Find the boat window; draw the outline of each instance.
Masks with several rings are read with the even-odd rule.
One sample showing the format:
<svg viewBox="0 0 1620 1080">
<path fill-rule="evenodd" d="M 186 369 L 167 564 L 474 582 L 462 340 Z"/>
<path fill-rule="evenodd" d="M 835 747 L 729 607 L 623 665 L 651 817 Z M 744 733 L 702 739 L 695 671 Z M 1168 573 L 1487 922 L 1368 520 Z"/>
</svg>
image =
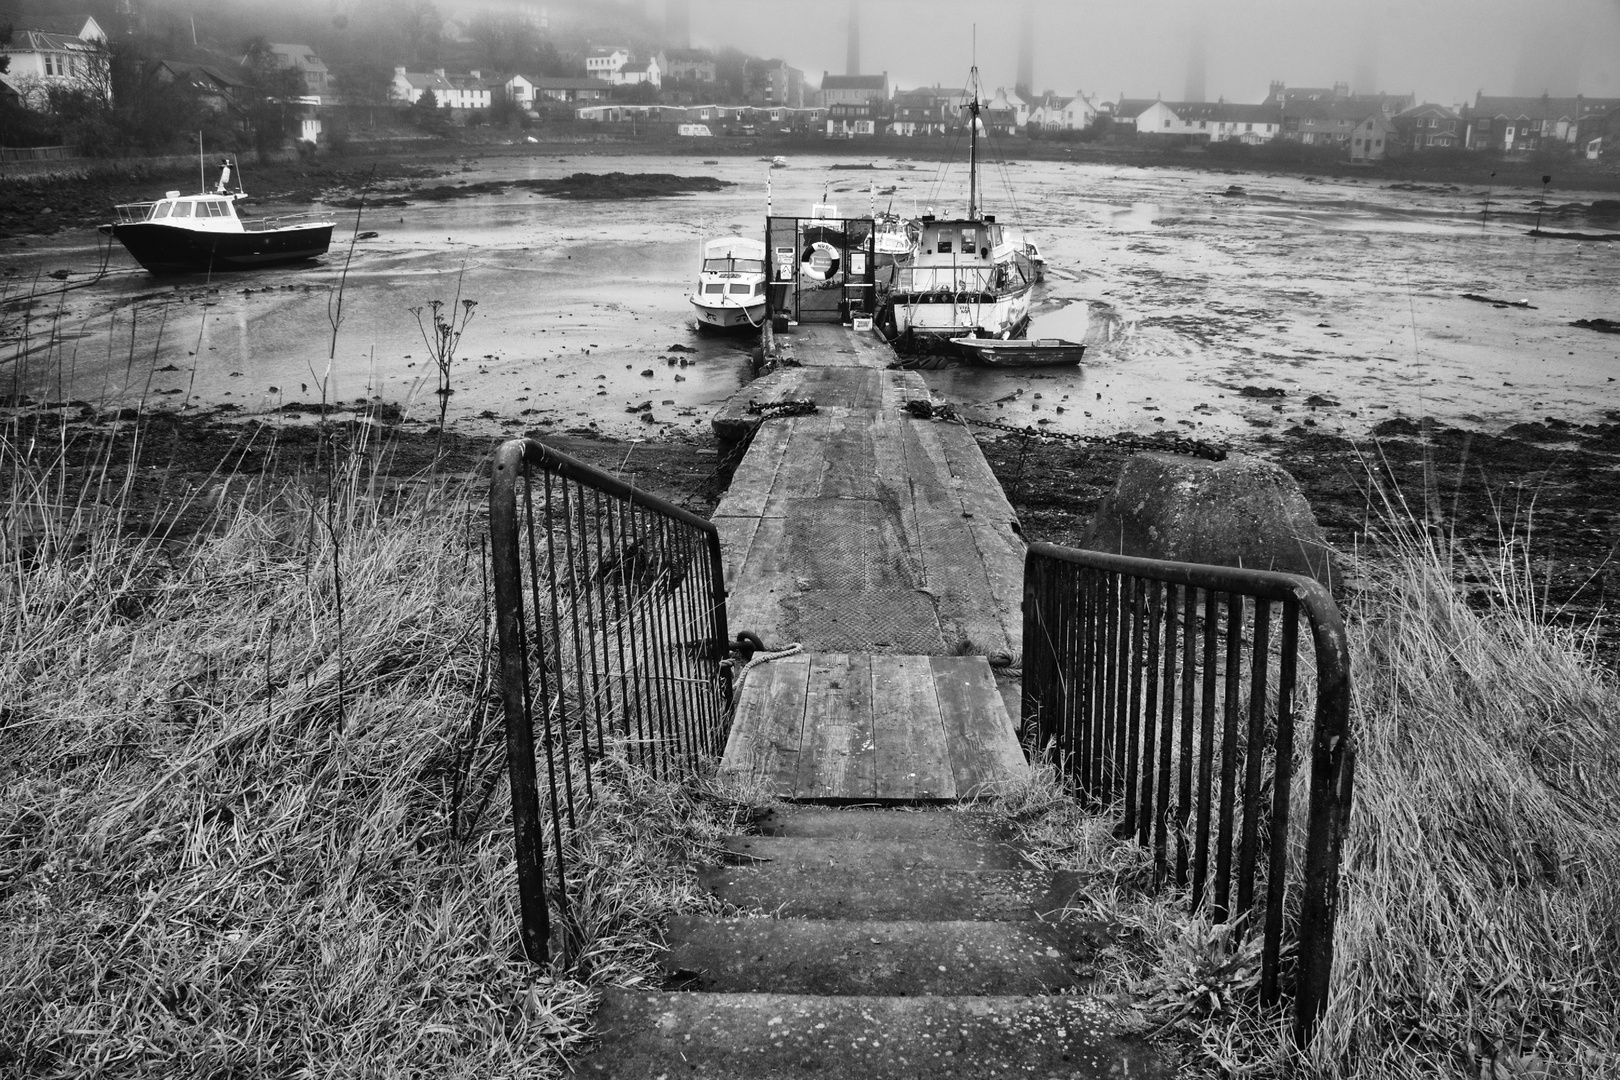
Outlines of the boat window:
<svg viewBox="0 0 1620 1080">
<path fill-rule="evenodd" d="M 704 292 L 708 294 L 714 294 L 723 293 L 725 288 L 724 284 L 720 283 L 709 283 L 704 286 Z"/>
<path fill-rule="evenodd" d="M 222 217 L 227 216 L 227 204 L 221 201 L 214 200 L 201 204 L 206 207 L 207 216 L 214 217 Z"/>
<path fill-rule="evenodd" d="M 722 259 L 704 259 L 703 270 L 707 272 L 724 272 L 733 271 L 743 273 L 764 273 L 765 265 L 763 260 L 745 259 Z"/>
<path fill-rule="evenodd" d="M 177 202 L 174 206 L 174 210 L 172 216 L 178 218 L 184 218 L 192 216 L 193 203 L 189 202 Z"/>
<path fill-rule="evenodd" d="M 730 285 L 729 292 L 732 294 L 740 294 L 745 295 L 751 293 L 751 287 L 745 283 L 734 283 Z"/>
<path fill-rule="evenodd" d="M 938 242 L 937 251 L 938 254 L 948 254 L 952 253 L 953 246 L 952 242 L 943 239 Z"/>
<path fill-rule="evenodd" d="M 964 228 L 962 231 L 962 244 L 964 251 L 969 251 L 977 246 L 976 239 L 976 230 L 971 228 Z"/>
<path fill-rule="evenodd" d="M 153 211 L 152 216 L 154 219 L 167 218 L 173 208 L 172 203 L 165 201 L 157 204 Z"/>
<path fill-rule="evenodd" d="M 766 286 L 764 282 L 759 282 L 755 284 L 754 293 L 756 295 L 764 295 Z"/>
</svg>

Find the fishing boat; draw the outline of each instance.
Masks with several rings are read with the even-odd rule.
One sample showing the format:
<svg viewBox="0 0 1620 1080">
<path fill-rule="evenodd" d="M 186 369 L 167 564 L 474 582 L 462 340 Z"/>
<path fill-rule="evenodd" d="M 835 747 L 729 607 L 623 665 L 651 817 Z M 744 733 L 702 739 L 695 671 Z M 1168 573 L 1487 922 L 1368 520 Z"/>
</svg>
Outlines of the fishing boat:
<svg viewBox="0 0 1620 1080">
<path fill-rule="evenodd" d="M 968 114 L 970 138 L 968 207 L 965 216 L 945 219 L 928 213 L 920 218 L 918 244 L 910 265 L 899 269 L 882 320 L 887 336 L 902 348 L 933 350 L 961 338 L 1016 338 L 1024 332 L 1029 320 L 1029 295 L 1037 276 L 1022 233 L 997 221 L 995 215 L 984 213 L 979 200 L 978 167 L 978 137 L 983 127 L 979 116 L 983 108 L 976 64 L 970 72 Z"/>
<path fill-rule="evenodd" d="M 235 204 L 246 196 L 238 180 L 236 191 L 229 190 L 234 164 L 225 160 L 215 189 L 196 195 L 182 195 L 176 190 L 167 191 L 161 200 L 115 205 L 116 220 L 99 228 L 117 239 L 146 270 L 158 275 L 255 269 L 311 260 L 327 253 L 336 221 L 311 218 L 268 217 L 253 219 L 240 217 Z"/>
<path fill-rule="evenodd" d="M 1076 366 L 1080 364 L 1086 347 L 1082 344 L 1058 338 L 1022 339 L 1009 339 L 963 337 L 950 340 L 953 347 L 990 367 Z"/>
<path fill-rule="evenodd" d="M 761 241 L 739 236 L 730 236 L 708 241 L 703 246 L 699 280 L 695 292 L 689 299 L 695 310 L 699 329 L 758 328 L 764 320 L 766 300 L 765 246 Z"/>
<path fill-rule="evenodd" d="M 874 240 L 875 266 L 879 271 L 889 266 L 909 264 L 917 248 L 921 233 L 920 224 L 891 211 L 885 211 L 874 215 Z"/>
</svg>

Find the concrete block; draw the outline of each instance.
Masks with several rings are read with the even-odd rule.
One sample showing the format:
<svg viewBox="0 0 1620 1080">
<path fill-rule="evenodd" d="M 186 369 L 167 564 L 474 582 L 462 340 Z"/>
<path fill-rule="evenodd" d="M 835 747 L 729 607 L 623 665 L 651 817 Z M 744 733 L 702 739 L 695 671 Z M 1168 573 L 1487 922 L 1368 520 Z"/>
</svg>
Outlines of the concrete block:
<svg viewBox="0 0 1620 1080">
<path fill-rule="evenodd" d="M 1329 548 L 1310 506 L 1293 477 L 1278 465 L 1251 456 L 1235 454 L 1220 462 L 1174 454 L 1140 453 L 1128 459 L 1114 488 L 1099 507 L 1079 544 L 1082 548 L 1139 557 L 1290 572 L 1310 576 L 1331 588 L 1334 572 Z"/>
</svg>

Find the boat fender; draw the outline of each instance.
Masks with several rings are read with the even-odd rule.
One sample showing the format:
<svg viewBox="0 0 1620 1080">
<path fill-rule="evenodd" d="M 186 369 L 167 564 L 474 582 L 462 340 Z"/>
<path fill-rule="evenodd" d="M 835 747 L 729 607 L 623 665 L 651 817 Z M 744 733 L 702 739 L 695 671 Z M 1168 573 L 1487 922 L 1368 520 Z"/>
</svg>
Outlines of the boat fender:
<svg viewBox="0 0 1620 1080">
<path fill-rule="evenodd" d="M 825 281 L 831 279 L 840 271 L 841 255 L 839 249 L 824 241 L 818 240 L 805 249 L 800 272 L 814 280 Z"/>
</svg>

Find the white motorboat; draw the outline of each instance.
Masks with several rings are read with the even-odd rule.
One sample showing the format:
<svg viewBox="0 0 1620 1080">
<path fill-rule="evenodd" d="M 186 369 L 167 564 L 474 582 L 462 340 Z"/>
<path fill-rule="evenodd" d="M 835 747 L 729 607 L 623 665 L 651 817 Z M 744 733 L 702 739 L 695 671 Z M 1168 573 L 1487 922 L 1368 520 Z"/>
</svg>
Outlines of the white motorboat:
<svg viewBox="0 0 1620 1080">
<path fill-rule="evenodd" d="M 740 236 L 730 236 L 708 241 L 703 245 L 701 269 L 696 290 L 689 299 L 695 310 L 699 328 L 731 329 L 736 328 L 758 328 L 764 320 L 766 301 L 766 251 L 763 242 Z"/>
<path fill-rule="evenodd" d="M 1037 276 L 1023 233 L 998 222 L 995 215 L 983 213 L 979 200 L 977 147 L 982 104 L 976 64 L 970 73 L 970 99 L 967 105 L 970 132 L 969 197 L 965 217 L 939 218 L 927 213 L 921 217 L 918 244 L 909 266 L 898 267 L 886 312 L 880 317 L 888 334 L 900 347 L 941 348 L 958 338 L 1015 338 L 1023 333 L 1029 321 L 1029 295 Z"/>
<path fill-rule="evenodd" d="M 888 266 L 909 264 L 917 248 L 921 233 L 920 224 L 891 211 L 885 211 L 874 216 L 874 238 L 875 266 L 880 270 Z"/>
<path fill-rule="evenodd" d="M 274 217 L 248 220 L 238 216 L 235 203 L 246 196 L 239 185 L 231 191 L 232 162 L 226 160 L 215 189 L 196 195 L 183 195 L 178 191 L 167 191 L 162 199 L 147 202 L 118 204 L 114 209 L 118 219 L 99 228 L 115 237 L 144 268 L 156 275 L 253 269 L 311 260 L 326 253 L 336 224 L 334 220 Z"/>
</svg>

